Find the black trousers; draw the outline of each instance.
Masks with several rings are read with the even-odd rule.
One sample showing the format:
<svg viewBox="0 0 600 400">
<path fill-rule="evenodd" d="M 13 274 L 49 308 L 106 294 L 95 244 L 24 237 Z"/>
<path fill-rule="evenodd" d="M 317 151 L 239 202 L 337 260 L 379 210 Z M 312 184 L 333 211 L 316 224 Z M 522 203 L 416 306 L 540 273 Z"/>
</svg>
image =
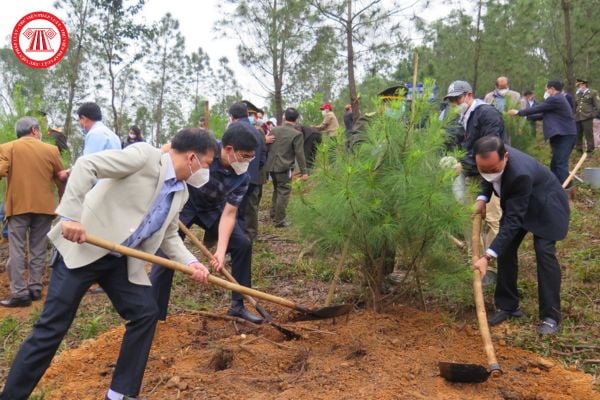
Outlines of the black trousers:
<svg viewBox="0 0 600 400">
<path fill-rule="evenodd" d="M 541 319 L 549 317 L 557 321 L 561 321 L 560 304 L 561 270 L 556 255 L 555 242 L 534 235 L 534 247 L 536 256 L 538 285 L 539 315 Z M 519 308 L 519 297 L 517 289 L 518 263 L 518 249 L 527 231 L 521 229 L 507 248 L 504 254 L 498 256 L 498 272 L 495 293 L 495 302 L 498 309 L 513 311 Z"/>
<path fill-rule="evenodd" d="M 251 287 L 252 243 L 246 234 L 240 221 L 236 219 L 236 224 L 229 241 L 227 250 L 231 255 L 231 264 L 232 274 L 239 284 L 247 287 Z M 155 264 L 151 267 L 150 278 L 152 285 L 153 295 L 158 306 L 158 318 L 165 321 L 168 311 L 168 307 L 174 271 Z M 205 230 L 204 243 L 210 243 L 216 241 L 218 237 L 218 229 L 219 221 L 215 222 L 212 227 L 207 227 L 193 213 L 186 213 L 185 207 L 180 216 L 181 222 L 188 227 L 196 224 Z M 243 306 L 243 296 L 236 292 L 232 292 L 232 307 Z M 159 252 L 159 255 L 164 257 L 164 253 Z"/>
<path fill-rule="evenodd" d="M 129 282 L 127 271 L 127 258 L 108 255 L 86 266 L 75 269 L 68 269 L 60 256 L 54 263 L 46 301 L 41 316 L 34 326 L 30 335 L 22 344 L 13 363 L 0 399 L 7 400 L 26 400 L 34 389 L 48 367 L 74 318 L 82 298 L 92 284 L 97 282 L 105 291 L 120 316 L 127 321 L 126 328 L 110 388 L 120 393 L 134 397 L 139 394 L 146 365 L 156 326 L 157 307 L 153 300 L 150 286 L 137 285 Z"/>
</svg>

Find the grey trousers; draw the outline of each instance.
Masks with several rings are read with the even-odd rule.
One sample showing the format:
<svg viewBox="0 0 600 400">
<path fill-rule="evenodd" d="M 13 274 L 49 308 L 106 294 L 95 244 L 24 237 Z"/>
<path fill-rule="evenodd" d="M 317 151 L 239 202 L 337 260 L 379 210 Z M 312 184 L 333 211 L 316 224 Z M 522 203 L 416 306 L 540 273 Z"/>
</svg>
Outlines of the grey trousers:
<svg viewBox="0 0 600 400">
<path fill-rule="evenodd" d="M 29 296 L 29 290 L 36 291 L 42 289 L 42 279 L 46 262 L 47 246 L 48 240 L 46 235 L 50 230 L 52 221 L 55 216 L 43 214 L 26 213 L 19 215 L 8 217 L 9 243 L 9 255 L 6 267 L 10 284 L 11 297 L 22 297 Z M 28 264 L 25 255 L 25 250 L 28 246 L 29 252 L 29 262 Z M 25 275 L 27 268 L 29 273 L 27 279 Z"/>
</svg>

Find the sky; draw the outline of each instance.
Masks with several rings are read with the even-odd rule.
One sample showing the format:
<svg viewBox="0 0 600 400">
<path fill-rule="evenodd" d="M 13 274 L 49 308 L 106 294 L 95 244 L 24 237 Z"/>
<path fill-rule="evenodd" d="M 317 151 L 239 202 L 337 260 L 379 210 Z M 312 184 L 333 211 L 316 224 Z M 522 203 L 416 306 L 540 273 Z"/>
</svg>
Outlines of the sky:
<svg viewBox="0 0 600 400">
<path fill-rule="evenodd" d="M 216 68 L 218 59 L 224 56 L 228 58 L 231 66 L 240 85 L 245 98 L 251 101 L 260 107 L 267 104 L 266 93 L 255 83 L 254 79 L 246 69 L 240 65 L 237 56 L 236 43 L 233 39 L 217 38 L 213 30 L 214 22 L 220 18 L 217 7 L 221 0 L 204 0 L 200 1 L 178 0 L 148 0 L 141 14 L 143 19 L 148 22 L 157 21 L 169 11 L 180 23 L 180 29 L 186 41 L 186 53 L 191 53 L 201 47 L 210 57 L 214 68 Z M 34 11 L 45 11 L 53 13 L 58 17 L 63 17 L 52 6 L 54 0 L 20 0 L 3 2 L 0 18 L 0 47 L 10 46 L 10 36 L 17 21 L 25 15 Z M 424 3 L 430 3 L 428 10 L 422 16 L 429 20 L 441 17 L 449 11 L 449 7 L 444 6 L 445 0 L 402 0 L 401 4 L 414 5 L 416 11 Z M 410 35 L 410 30 L 406 33 Z"/>
</svg>

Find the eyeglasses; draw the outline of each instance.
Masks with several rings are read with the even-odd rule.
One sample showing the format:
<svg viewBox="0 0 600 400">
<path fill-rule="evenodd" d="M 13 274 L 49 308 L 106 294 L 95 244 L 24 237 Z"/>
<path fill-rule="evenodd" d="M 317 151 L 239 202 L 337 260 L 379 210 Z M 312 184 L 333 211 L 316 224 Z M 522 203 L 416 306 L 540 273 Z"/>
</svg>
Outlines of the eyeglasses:
<svg viewBox="0 0 600 400">
<path fill-rule="evenodd" d="M 241 160 L 243 162 L 250 162 L 254 160 L 255 159 L 255 155 L 251 153 L 243 153 L 239 152 L 237 153 L 236 154 L 236 158 L 238 157 L 238 153 Z"/>
</svg>

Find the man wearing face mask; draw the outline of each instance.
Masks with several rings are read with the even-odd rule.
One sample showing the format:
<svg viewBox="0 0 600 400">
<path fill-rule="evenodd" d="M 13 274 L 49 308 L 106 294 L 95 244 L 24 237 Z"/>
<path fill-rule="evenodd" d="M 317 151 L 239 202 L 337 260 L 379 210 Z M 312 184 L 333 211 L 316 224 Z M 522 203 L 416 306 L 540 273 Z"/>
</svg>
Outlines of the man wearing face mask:
<svg viewBox="0 0 600 400">
<path fill-rule="evenodd" d="M 519 105 L 521 96 L 518 92 L 509 89 L 508 78 L 503 76 L 501 76 L 496 79 L 495 86 L 495 90 L 487 94 L 484 98 L 484 102 L 493 105 L 498 111 L 503 112 L 511 106 L 513 107 Z"/>
<path fill-rule="evenodd" d="M 208 280 L 209 271 L 186 248 L 177 233 L 178 214 L 188 198 L 188 191 L 184 181 L 193 179 L 199 171 L 208 167 L 214 155 L 215 139 L 194 129 L 183 129 L 173 137 L 171 149 L 165 154 L 146 143 L 134 144 L 123 150 L 111 150 L 80 157 L 73 166 L 64 195 L 55 212 L 62 218 L 50 231 L 48 236 L 58 250 L 43 311 L 30 336 L 25 340 L 15 358 L 0 398 L 4 400 L 26 400 L 43 375 L 74 319 L 81 300 L 94 281 L 99 283 L 122 318 L 127 321 L 119 355 L 115 366 L 111 384 L 105 398 L 111 400 L 134 399 L 139 393 L 157 321 L 157 308 L 143 261 L 122 255 L 85 243 L 87 232 L 152 254 L 160 248 L 169 257 L 194 269 L 192 279 L 204 283 Z"/>
<path fill-rule="evenodd" d="M 102 123 L 102 114 L 99 106 L 95 103 L 91 102 L 81 104 L 77 111 L 79 122 L 82 132 L 85 136 L 83 155 L 89 155 L 104 150 L 117 149 L 121 149 L 121 142 L 119 138 L 115 133 Z"/>
<path fill-rule="evenodd" d="M 486 136 L 498 136 L 502 141 L 506 141 L 504 129 L 504 123 L 501 113 L 495 108 L 479 99 L 475 99 L 470 84 L 465 81 L 454 81 L 449 87 L 445 98 L 450 104 L 459 107 L 459 122 L 465 130 L 464 140 L 459 143 L 467 154 L 461 161 L 463 182 L 474 179 L 480 180 L 473 153 L 473 145 L 479 139 Z M 501 215 L 501 210 L 498 197 L 492 195 L 485 219 L 485 244 L 489 245 L 498 233 Z M 489 286 L 495 282 L 495 271 L 491 270 L 484 279 L 484 286 Z M 463 183 L 463 188 L 454 188 L 457 193 L 467 193 Z"/>
<path fill-rule="evenodd" d="M 219 144 L 214 159 L 209 168 L 210 181 L 200 188 L 190 188 L 190 197 L 180 215 L 180 221 L 188 227 L 196 224 L 205 230 L 204 239 L 210 247 L 216 240 L 217 246 L 214 256 L 216 261 L 211 265 L 218 271 L 223 267 L 226 253 L 231 253 L 232 274 L 240 285 L 251 287 L 252 242 L 245 233 L 241 221 L 235 216 L 249 185 L 249 177 L 247 172 L 250 162 L 254 159 L 258 141 L 248 129 L 248 125 L 241 122 L 230 123 Z M 159 319 L 166 319 L 173 275 L 173 271 L 154 264 L 150 276 L 159 310 Z M 251 313 L 245 308 L 242 295 L 233 291 L 229 315 L 240 317 L 259 324 L 263 319 Z"/>
<path fill-rule="evenodd" d="M 251 103 L 247 101 L 233 103 L 229 108 L 229 112 L 232 122 L 240 122 L 256 139 L 258 144 L 256 148 L 254 159 L 250 163 L 248 168 L 249 184 L 248 189 L 239 208 L 238 218 L 242 221 L 245 231 L 251 240 L 254 240 L 258 234 L 258 212 L 259 206 L 262 196 L 262 187 L 265 181 L 264 173 L 262 173 L 262 169 L 266 161 L 267 151 L 265 134 L 256 121 L 262 120 L 262 113 Z M 249 110 L 254 110 L 250 115 Z"/>
<path fill-rule="evenodd" d="M 561 268 L 556 257 L 556 241 L 564 239 L 568 231 L 569 219 L 569 207 L 567 194 L 551 171 L 529 155 L 507 146 L 498 137 L 483 137 L 475 143 L 474 150 L 477 167 L 484 180 L 476 204 L 476 212 L 485 215 L 487 202 L 493 193 L 499 196 L 503 213 L 499 233 L 483 255 L 473 266 L 484 276 L 491 259 L 498 258 L 498 277 L 495 293 L 496 312 L 487 318 L 491 327 L 513 317 L 519 317 L 523 315 L 519 308 L 519 298 L 517 286 L 518 264 L 518 249 L 527 232 L 532 232 L 537 265 L 539 308 L 540 323 L 536 331 L 541 335 L 552 335 L 558 332 L 561 319 L 560 302 Z"/>
<path fill-rule="evenodd" d="M 550 142 L 552 153 L 550 168 L 561 183 L 565 181 L 569 174 L 568 163 L 571 152 L 575 145 L 577 130 L 574 117 L 571 109 L 565 97 L 561 93 L 563 86 L 560 81 L 549 81 L 546 86 L 545 98 L 544 102 L 536 106 L 520 110 L 512 109 L 507 112 L 512 116 L 526 116 L 534 114 L 541 114 L 543 121 L 543 128 L 544 138 Z"/>
<path fill-rule="evenodd" d="M 332 107 L 330 103 L 323 103 L 320 108 L 323 116 L 323 122 L 317 126 L 313 126 L 313 128 L 323 133 L 326 133 L 329 138 L 337 136 L 337 132 L 339 125 L 337 118 L 333 112 Z"/>
<path fill-rule="evenodd" d="M 60 194 L 62 194 L 66 177 L 58 147 L 42 142 L 39 121 L 31 117 L 23 117 L 16 122 L 15 129 L 17 139 L 0 146 L 0 178 L 6 177 L 8 182 L 5 197 L 5 211 L 8 221 L 9 243 L 9 255 L 6 266 L 10 284 L 10 299 L 0 301 L 0 305 L 6 307 L 22 307 L 29 306 L 32 300 L 40 300 L 42 292 L 42 279 L 46 263 L 47 245 L 47 235 L 55 215 L 54 210 L 56 202 L 51 183 L 53 180 Z M 29 262 L 26 256 L 26 248 L 29 253 Z"/>
</svg>

